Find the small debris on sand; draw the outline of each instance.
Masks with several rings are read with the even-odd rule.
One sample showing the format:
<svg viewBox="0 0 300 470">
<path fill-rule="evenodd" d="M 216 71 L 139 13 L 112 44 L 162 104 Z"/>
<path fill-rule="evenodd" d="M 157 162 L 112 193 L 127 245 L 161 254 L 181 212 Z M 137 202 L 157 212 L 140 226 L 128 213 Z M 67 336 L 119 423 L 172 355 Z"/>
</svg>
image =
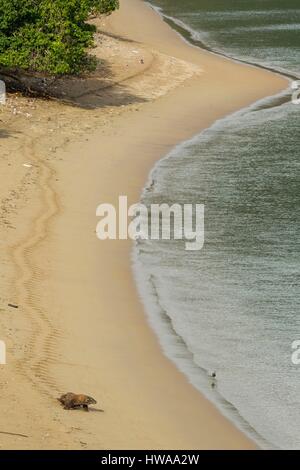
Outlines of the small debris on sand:
<svg viewBox="0 0 300 470">
<path fill-rule="evenodd" d="M 18 307 L 20 306 L 13 304 L 9 303 L 8 306 L 8 307 L 16 309 L 20 308 Z"/>
</svg>

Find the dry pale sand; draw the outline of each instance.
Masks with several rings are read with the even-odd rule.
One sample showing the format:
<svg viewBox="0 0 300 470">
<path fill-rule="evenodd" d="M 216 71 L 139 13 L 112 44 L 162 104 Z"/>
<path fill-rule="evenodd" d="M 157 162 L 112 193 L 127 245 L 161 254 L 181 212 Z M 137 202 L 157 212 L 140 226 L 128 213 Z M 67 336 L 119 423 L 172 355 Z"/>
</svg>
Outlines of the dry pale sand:
<svg viewBox="0 0 300 470">
<path fill-rule="evenodd" d="M 133 280 L 130 263 L 131 241 L 100 242 L 95 235 L 97 205 L 102 202 L 116 203 L 119 195 L 128 195 L 130 203 L 137 202 L 152 165 L 177 143 L 194 135 L 218 118 L 286 87 L 286 80 L 268 72 L 229 61 L 188 45 L 154 12 L 140 0 L 121 0 L 121 10 L 98 25 L 105 33 L 100 50 L 110 68 L 105 84 L 80 95 L 81 104 L 95 109 L 76 108 L 56 103 L 10 96 L 7 108 L 1 109 L 0 136 L 1 157 L 0 220 L 1 243 L 0 300 L 0 339 L 5 340 L 8 348 L 7 365 L 1 367 L 0 385 L 1 401 L 0 447 L 4 449 L 95 448 L 122 449 L 240 449 L 253 448 L 254 444 L 221 415 L 186 379 L 163 354 L 155 336 L 149 327 Z M 85 392 L 97 398 L 102 412 L 63 411 L 54 398 L 65 391 Z M 7 308 L 9 302 L 19 305 L 19 309 Z M 16 436 L 2 433 L 19 433 L 25 436 Z"/>
</svg>

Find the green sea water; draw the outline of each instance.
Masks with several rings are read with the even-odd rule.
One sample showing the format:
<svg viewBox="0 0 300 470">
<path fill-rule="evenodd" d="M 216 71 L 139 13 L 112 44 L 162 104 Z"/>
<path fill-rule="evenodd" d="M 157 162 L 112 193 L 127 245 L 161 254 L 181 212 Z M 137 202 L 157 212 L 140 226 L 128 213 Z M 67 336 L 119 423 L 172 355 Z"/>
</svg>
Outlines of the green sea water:
<svg viewBox="0 0 300 470">
<path fill-rule="evenodd" d="M 268 99 L 220 121 L 188 142 L 181 144 L 155 166 L 150 176 L 151 190 L 146 187 L 142 198 L 144 203 L 205 203 L 205 246 L 200 252 L 186 252 L 181 241 L 141 241 L 137 247 L 137 278 L 150 320 L 157 331 L 165 352 L 201 391 L 264 447 L 300 449 L 300 367 L 291 362 L 292 342 L 300 338 L 300 302 L 299 279 L 300 254 L 299 237 L 300 221 L 299 151 L 300 107 L 291 103 L 291 90 L 286 90 L 279 99 Z M 234 58 L 274 69 L 300 78 L 300 2 L 295 0 L 180 0 L 155 0 L 154 4 L 186 39 Z M 206 372 L 217 371 L 217 387 L 212 389 Z"/>
</svg>

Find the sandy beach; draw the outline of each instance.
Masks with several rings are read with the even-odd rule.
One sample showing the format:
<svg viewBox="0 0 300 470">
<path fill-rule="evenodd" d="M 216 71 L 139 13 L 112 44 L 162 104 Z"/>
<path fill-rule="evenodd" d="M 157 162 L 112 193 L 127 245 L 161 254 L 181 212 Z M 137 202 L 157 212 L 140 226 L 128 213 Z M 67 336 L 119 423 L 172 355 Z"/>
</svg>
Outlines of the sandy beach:
<svg viewBox="0 0 300 470">
<path fill-rule="evenodd" d="M 7 364 L 1 367 L 0 381 L 2 416 L 0 430 L 0 449 L 251 449 L 257 447 L 199 393 L 163 354 L 158 341 L 150 327 L 134 282 L 131 263 L 132 241 L 99 241 L 96 236 L 96 207 L 103 202 L 117 205 L 119 195 L 127 195 L 129 204 L 137 202 L 152 166 L 178 143 L 191 137 L 224 116 L 287 87 L 287 80 L 268 71 L 240 64 L 189 45 L 163 21 L 161 17 L 141 0 L 121 0 L 121 9 L 110 17 L 96 21 L 99 31 L 99 54 L 105 61 L 109 72 L 100 86 L 80 95 L 77 106 L 9 95 L 6 108 L 1 110 L 0 140 L 2 184 L 0 190 L 1 268 L 0 281 L 0 339 L 7 343 Z M 90 413 L 62 410 L 55 397 L 68 391 L 90 394 L 99 401 Z M 9 303 L 17 305 L 18 309 L 8 307 Z"/>
</svg>

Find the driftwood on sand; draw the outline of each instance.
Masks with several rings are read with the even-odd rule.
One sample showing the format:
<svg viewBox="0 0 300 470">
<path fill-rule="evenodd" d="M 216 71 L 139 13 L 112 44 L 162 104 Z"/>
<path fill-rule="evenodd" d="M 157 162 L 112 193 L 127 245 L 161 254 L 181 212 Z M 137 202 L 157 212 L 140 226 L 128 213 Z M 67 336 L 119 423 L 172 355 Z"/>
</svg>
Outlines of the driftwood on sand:
<svg viewBox="0 0 300 470">
<path fill-rule="evenodd" d="M 17 91 L 37 96 L 48 96 L 52 86 L 56 79 L 57 78 L 50 77 L 48 78 L 41 74 L 37 73 L 32 73 L 15 69 L 8 69 L 0 66 L 0 79 L 4 81 L 8 91 Z"/>
<path fill-rule="evenodd" d="M 26 435 L 23 434 L 10 432 L 0 431 L 0 434 L 10 435 L 13 436 L 17 436 L 27 438 L 30 436 Z"/>
<path fill-rule="evenodd" d="M 91 108 L 98 107 L 97 103 L 102 92 L 106 89 L 112 87 L 115 83 L 111 78 L 105 67 L 87 75 L 73 76 L 53 76 L 47 75 L 37 72 L 33 72 L 16 69 L 7 69 L 0 66 L 0 80 L 4 81 L 8 92 L 20 92 L 27 95 L 38 98 L 54 99 L 68 104 L 82 107 Z"/>
</svg>

